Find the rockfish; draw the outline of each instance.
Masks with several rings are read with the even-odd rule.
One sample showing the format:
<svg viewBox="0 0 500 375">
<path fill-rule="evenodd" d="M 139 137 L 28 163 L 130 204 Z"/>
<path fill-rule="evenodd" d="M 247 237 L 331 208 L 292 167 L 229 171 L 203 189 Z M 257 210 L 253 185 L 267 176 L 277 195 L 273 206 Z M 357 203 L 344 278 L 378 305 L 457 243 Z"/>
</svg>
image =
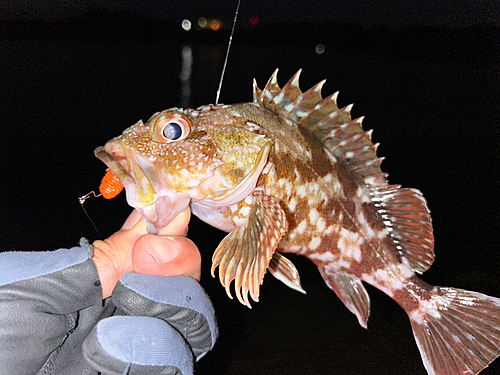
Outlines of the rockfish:
<svg viewBox="0 0 500 375">
<path fill-rule="evenodd" d="M 324 80 L 305 92 L 301 91 L 298 83 L 300 71 L 282 88 L 277 84 L 277 70 L 262 91 L 254 81 L 253 102 L 228 105 L 208 105 L 193 109 L 172 108 L 155 114 L 144 124 L 141 120 L 94 152 L 111 169 L 125 187 L 128 203 L 139 211 L 147 222 L 150 233 L 156 233 L 179 213 L 189 207 L 196 216 L 213 226 L 229 233 L 218 246 L 213 256 L 212 275 L 218 266 L 220 280 L 230 297 L 230 285 L 234 279 L 235 293 L 240 302 L 250 307 L 249 299 L 258 300 L 260 286 L 267 270 L 290 287 L 302 291 L 297 269 L 282 253 L 296 253 L 306 257 L 316 264 L 326 283 L 356 316 L 361 326 L 366 328 L 371 303 L 362 282 L 369 283 L 393 298 L 408 314 L 416 341 L 428 373 L 442 375 L 477 374 L 500 354 L 500 299 L 469 291 L 428 285 L 416 276 L 429 268 L 434 260 L 434 240 L 430 212 L 420 191 L 389 184 L 380 167 L 383 158 L 377 157 L 377 145 L 371 142 L 371 131 L 362 130 L 362 118 L 351 120 L 350 106 L 339 108 L 336 103 L 337 93 L 322 99 L 321 90 Z"/>
</svg>

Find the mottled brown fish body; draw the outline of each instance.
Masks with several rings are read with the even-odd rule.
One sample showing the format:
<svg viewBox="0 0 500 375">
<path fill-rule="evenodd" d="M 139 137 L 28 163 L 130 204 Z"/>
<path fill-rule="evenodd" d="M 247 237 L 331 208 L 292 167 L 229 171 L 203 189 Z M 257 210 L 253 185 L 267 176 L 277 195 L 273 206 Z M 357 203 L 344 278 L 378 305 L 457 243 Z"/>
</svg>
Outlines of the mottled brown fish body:
<svg viewBox="0 0 500 375">
<path fill-rule="evenodd" d="M 249 297 L 258 302 L 260 286 L 267 271 L 290 287 L 303 292 L 297 268 L 281 253 L 296 253 L 307 257 L 315 263 L 327 284 L 366 329 L 371 303 L 362 282 L 367 282 L 388 294 L 407 312 L 426 369 L 430 375 L 477 374 L 500 354 L 500 299 L 459 289 L 429 286 L 415 275 L 429 269 L 434 259 L 434 240 L 430 212 L 420 191 L 389 184 L 380 166 L 383 159 L 377 156 L 377 145 L 371 142 L 371 132 L 362 128 L 362 118 L 351 120 L 350 107 L 338 108 L 335 94 L 323 99 L 320 91 L 324 81 L 303 93 L 298 86 L 299 71 L 282 89 L 278 85 L 275 72 L 262 91 L 254 82 L 253 102 L 232 105 L 204 106 L 195 110 L 174 108 L 153 115 L 147 123 L 139 122 L 95 152 L 105 162 L 125 187 L 129 204 L 137 209 L 145 219 L 151 232 L 156 233 L 176 215 L 189 207 L 195 215 L 213 226 L 229 233 L 215 250 L 212 261 L 212 275 L 219 267 L 219 279 L 230 297 L 233 280 L 235 294 L 240 302 L 250 307 Z"/>
</svg>

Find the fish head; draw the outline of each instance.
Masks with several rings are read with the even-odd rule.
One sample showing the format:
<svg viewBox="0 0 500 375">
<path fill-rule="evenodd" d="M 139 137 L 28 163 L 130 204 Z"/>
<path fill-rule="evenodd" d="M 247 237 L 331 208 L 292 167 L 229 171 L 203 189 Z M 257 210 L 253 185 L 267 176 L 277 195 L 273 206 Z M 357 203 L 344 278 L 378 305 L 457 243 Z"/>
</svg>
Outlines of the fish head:
<svg viewBox="0 0 500 375">
<path fill-rule="evenodd" d="M 272 141 L 264 136 L 256 133 L 245 122 L 243 117 L 229 106 L 210 106 L 201 107 L 197 110 L 172 108 L 155 114 L 145 123 L 140 121 L 128 128 L 120 135 L 95 150 L 95 155 L 100 159 L 113 171 L 125 188 L 128 204 L 138 210 L 147 222 L 150 233 L 156 233 L 167 224 L 179 213 L 185 210 L 194 199 L 198 205 L 216 208 L 235 204 L 251 193 L 266 162 L 271 148 Z"/>
</svg>

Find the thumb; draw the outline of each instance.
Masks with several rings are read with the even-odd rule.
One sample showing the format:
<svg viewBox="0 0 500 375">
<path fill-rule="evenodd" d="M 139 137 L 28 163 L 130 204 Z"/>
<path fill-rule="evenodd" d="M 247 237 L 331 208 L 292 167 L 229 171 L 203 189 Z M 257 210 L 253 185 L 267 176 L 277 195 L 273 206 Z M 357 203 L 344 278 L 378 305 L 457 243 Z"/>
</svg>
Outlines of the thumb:
<svg viewBox="0 0 500 375">
<path fill-rule="evenodd" d="M 178 276 L 182 275 L 189 276 L 199 281 L 201 274 L 201 256 L 195 244 L 190 240 L 181 236 L 163 236 L 147 234 L 142 236 L 135 244 L 133 250 L 132 257 L 134 272 L 160 276 Z"/>
</svg>

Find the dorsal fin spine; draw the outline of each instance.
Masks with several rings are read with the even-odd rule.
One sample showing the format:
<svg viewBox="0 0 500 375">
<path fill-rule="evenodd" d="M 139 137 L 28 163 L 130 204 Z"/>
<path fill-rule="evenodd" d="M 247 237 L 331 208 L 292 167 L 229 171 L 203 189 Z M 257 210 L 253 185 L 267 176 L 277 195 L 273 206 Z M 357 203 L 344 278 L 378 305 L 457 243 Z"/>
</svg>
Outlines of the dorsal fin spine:
<svg viewBox="0 0 500 375">
<path fill-rule="evenodd" d="M 254 77 L 253 82 L 253 102 L 258 104 L 261 96 L 262 90 L 259 89 L 256 79 Z"/>
</svg>

